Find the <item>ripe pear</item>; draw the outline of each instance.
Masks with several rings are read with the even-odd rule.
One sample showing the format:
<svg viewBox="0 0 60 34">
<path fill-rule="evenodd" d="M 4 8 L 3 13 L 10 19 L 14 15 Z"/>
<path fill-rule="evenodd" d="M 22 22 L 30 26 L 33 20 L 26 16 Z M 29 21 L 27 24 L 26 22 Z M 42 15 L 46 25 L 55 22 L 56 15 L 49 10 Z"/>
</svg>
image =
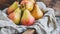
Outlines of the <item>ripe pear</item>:
<svg viewBox="0 0 60 34">
<path fill-rule="evenodd" d="M 22 0 L 25 1 L 29 1 L 35 3 L 36 0 Z"/>
<path fill-rule="evenodd" d="M 43 13 L 37 4 L 35 4 L 34 8 L 31 13 L 34 18 L 37 19 L 42 18 L 43 14 Z"/>
<path fill-rule="evenodd" d="M 33 3 L 29 1 L 22 1 L 20 5 L 26 6 L 24 7 L 30 11 L 34 10 L 33 9 L 34 3 Z"/>
<path fill-rule="evenodd" d="M 35 5 L 31 2 L 27 2 L 26 5 L 26 9 L 29 9 L 27 10 L 32 11 L 34 6 Z"/>
<path fill-rule="evenodd" d="M 21 21 L 22 25 L 29 26 L 33 24 L 35 20 L 35 19 L 26 8 L 25 10 L 22 17 Z"/>
<path fill-rule="evenodd" d="M 37 1 L 35 0 L 27 0 L 33 2 L 34 3 Z"/>
<path fill-rule="evenodd" d="M 9 15 L 11 13 L 16 9 L 18 8 L 18 3 L 20 2 L 16 1 L 7 9 L 7 14 Z"/>
<path fill-rule="evenodd" d="M 18 7 L 14 12 L 8 15 L 9 18 L 16 24 L 20 24 L 21 12 L 21 11 Z"/>
</svg>

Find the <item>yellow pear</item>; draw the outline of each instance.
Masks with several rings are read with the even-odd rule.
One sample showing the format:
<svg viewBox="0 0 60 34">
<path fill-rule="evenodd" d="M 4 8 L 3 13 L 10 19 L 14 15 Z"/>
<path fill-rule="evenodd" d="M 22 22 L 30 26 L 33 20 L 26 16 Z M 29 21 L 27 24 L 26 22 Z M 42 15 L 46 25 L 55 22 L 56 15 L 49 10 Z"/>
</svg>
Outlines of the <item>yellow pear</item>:
<svg viewBox="0 0 60 34">
<path fill-rule="evenodd" d="M 37 1 L 35 0 L 27 0 L 33 2 L 34 3 Z"/>
<path fill-rule="evenodd" d="M 37 4 L 35 4 L 34 7 L 33 11 L 31 12 L 32 16 L 36 19 L 42 18 L 43 14 L 43 13 Z"/>
<path fill-rule="evenodd" d="M 9 18 L 16 24 L 20 24 L 21 12 L 21 11 L 18 7 L 14 12 L 8 15 Z"/>
<path fill-rule="evenodd" d="M 7 14 L 9 14 L 13 12 L 14 10 L 18 8 L 18 3 L 20 2 L 16 1 L 7 9 Z"/>
<path fill-rule="evenodd" d="M 24 0 L 20 3 L 21 6 L 23 6 L 30 11 L 34 10 L 33 9 L 34 3 L 32 1 Z M 22 8 L 23 8 L 24 7 L 22 7 Z"/>
<path fill-rule="evenodd" d="M 25 1 L 29 1 L 35 3 L 36 0 L 22 0 Z"/>
</svg>

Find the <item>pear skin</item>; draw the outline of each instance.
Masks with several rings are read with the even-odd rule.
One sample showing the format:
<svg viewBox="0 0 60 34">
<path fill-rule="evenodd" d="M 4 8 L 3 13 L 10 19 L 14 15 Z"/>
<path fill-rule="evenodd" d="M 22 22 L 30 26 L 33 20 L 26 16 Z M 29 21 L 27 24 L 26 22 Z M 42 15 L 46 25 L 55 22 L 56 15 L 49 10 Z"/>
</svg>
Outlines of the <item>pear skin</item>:
<svg viewBox="0 0 60 34">
<path fill-rule="evenodd" d="M 28 9 L 30 11 L 34 10 L 33 9 L 34 4 L 31 2 L 27 2 L 26 5 L 26 9 Z"/>
<path fill-rule="evenodd" d="M 27 9 L 26 9 L 23 14 L 21 21 L 22 25 L 29 26 L 33 24 L 35 20 L 35 19 L 30 13 Z"/>
<path fill-rule="evenodd" d="M 29 1 L 25 1 L 23 0 L 20 5 L 22 6 L 22 5 L 27 9 L 30 11 L 34 10 L 33 9 L 34 3 L 33 3 Z"/>
<path fill-rule="evenodd" d="M 34 8 L 31 13 L 32 15 L 35 19 L 39 19 L 43 17 L 43 13 L 37 4 L 35 4 Z"/>
<path fill-rule="evenodd" d="M 7 14 L 9 15 L 11 13 L 16 9 L 18 8 L 18 3 L 20 2 L 16 1 L 7 9 Z"/>
<path fill-rule="evenodd" d="M 27 0 L 34 3 L 37 1 L 35 0 Z"/>
<path fill-rule="evenodd" d="M 36 0 L 22 0 L 25 1 L 29 1 L 35 3 Z"/>
<path fill-rule="evenodd" d="M 14 12 L 8 15 L 9 18 L 16 24 L 20 24 L 21 12 L 21 11 L 18 7 Z"/>
</svg>

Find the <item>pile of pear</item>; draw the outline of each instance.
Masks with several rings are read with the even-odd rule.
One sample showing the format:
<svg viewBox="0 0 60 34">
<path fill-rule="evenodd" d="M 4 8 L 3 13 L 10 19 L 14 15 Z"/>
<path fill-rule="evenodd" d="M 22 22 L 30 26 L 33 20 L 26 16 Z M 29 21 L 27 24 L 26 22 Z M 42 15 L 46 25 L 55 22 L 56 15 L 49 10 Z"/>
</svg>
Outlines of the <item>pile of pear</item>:
<svg viewBox="0 0 60 34">
<path fill-rule="evenodd" d="M 22 25 L 29 26 L 33 25 L 35 22 L 35 20 L 37 20 L 43 17 L 43 12 L 42 11 L 36 3 L 36 1 L 34 0 L 22 0 L 20 4 L 19 3 L 18 1 L 12 2 L 14 3 L 10 6 L 8 8 L 6 12 L 8 16 L 6 16 L 14 22 L 14 23 L 18 25 L 18 24 Z"/>
</svg>

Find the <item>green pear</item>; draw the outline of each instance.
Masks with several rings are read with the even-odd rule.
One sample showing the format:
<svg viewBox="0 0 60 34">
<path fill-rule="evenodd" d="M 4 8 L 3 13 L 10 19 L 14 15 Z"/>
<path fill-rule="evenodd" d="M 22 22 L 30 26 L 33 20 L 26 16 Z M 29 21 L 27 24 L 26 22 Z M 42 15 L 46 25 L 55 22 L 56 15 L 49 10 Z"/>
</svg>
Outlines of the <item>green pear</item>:
<svg viewBox="0 0 60 34">
<path fill-rule="evenodd" d="M 18 7 L 14 12 L 8 15 L 9 18 L 16 24 L 20 24 L 21 12 L 21 11 Z"/>
<path fill-rule="evenodd" d="M 29 9 L 25 9 L 25 10 L 22 17 L 21 21 L 22 25 L 30 26 L 31 25 L 34 23 L 35 19 L 30 13 L 31 12 L 27 10 Z"/>
<path fill-rule="evenodd" d="M 7 14 L 10 14 L 11 13 L 18 8 L 18 3 L 20 2 L 16 1 L 7 9 Z"/>
</svg>

